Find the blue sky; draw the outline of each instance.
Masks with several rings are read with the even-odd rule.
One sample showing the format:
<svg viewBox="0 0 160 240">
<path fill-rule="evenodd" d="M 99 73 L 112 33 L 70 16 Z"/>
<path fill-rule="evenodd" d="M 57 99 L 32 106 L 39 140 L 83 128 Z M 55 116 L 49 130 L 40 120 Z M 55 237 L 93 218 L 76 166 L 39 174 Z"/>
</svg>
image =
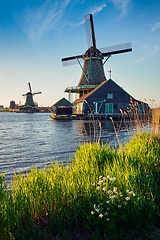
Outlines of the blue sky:
<svg viewBox="0 0 160 240">
<path fill-rule="evenodd" d="M 112 75 L 112 79 L 136 99 L 145 100 L 150 104 L 154 99 L 157 106 L 160 106 L 160 0 L 101 0 L 97 1 L 85 0 L 9 0 L 2 1 L 0 1 L 0 104 L 8 107 L 11 100 L 25 104 L 25 98 L 21 96 L 28 91 L 28 82 L 31 82 L 33 91 L 42 91 L 42 95 L 35 95 L 34 100 L 38 102 L 39 106 L 50 106 L 63 97 L 69 98 L 64 91 L 66 87 L 78 85 L 81 74 L 81 70 L 78 64 L 66 67 L 61 64 L 61 58 L 85 53 L 88 47 L 84 20 L 84 16 L 91 13 L 93 14 L 97 48 L 101 48 L 124 43 L 131 42 L 133 50 L 131 53 L 125 53 L 112 56 L 107 62 L 104 67 L 106 78 L 109 78 L 109 70 L 113 68 Z"/>
</svg>

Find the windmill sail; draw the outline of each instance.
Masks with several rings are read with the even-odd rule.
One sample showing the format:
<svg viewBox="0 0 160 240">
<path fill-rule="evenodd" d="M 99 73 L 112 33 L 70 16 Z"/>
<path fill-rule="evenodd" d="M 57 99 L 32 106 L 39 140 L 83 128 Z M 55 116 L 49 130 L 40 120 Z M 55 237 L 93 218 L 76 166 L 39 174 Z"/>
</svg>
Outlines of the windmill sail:
<svg viewBox="0 0 160 240">
<path fill-rule="evenodd" d="M 85 20 L 86 34 L 88 43 L 88 47 L 92 46 L 96 48 L 95 32 L 94 29 L 93 18 L 92 14 L 88 14 L 90 15 L 86 15 L 85 18 L 84 16 Z"/>
<path fill-rule="evenodd" d="M 110 55 L 111 53 L 111 55 L 123 53 L 132 51 L 132 47 L 130 41 L 129 43 L 121 44 L 108 47 L 104 48 L 100 48 L 100 50 L 102 53 L 102 54 L 104 57 Z"/>
<path fill-rule="evenodd" d="M 30 93 L 32 93 L 30 82 L 28 82 Z"/>
<path fill-rule="evenodd" d="M 34 92 L 33 95 L 40 94 L 43 92 Z"/>
</svg>

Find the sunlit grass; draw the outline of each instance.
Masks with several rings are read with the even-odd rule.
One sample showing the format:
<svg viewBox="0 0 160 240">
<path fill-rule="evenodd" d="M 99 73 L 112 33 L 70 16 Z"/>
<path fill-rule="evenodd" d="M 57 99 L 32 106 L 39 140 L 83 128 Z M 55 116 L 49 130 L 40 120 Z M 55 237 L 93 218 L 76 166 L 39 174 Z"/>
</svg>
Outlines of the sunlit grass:
<svg viewBox="0 0 160 240">
<path fill-rule="evenodd" d="M 160 153 L 160 136 L 149 133 L 137 134 L 129 143 L 125 143 L 121 148 L 117 149 L 110 146 L 104 146 L 97 143 L 87 143 L 83 145 L 76 151 L 75 160 L 71 162 L 65 167 L 57 162 L 41 170 L 36 167 L 32 168 L 30 173 L 14 175 L 12 179 L 12 194 L 8 191 L 4 180 L 4 176 L 1 175 L 1 182 L 0 189 L 1 199 L 0 214 L 1 232 L 3 228 L 5 234 L 14 236 L 17 232 L 16 230 L 27 224 L 37 224 L 43 220 L 46 224 L 45 231 L 53 233 L 53 236 L 68 234 L 73 228 L 78 226 L 79 233 L 84 233 L 90 231 L 90 235 L 105 239 L 107 236 L 117 240 L 119 236 L 126 237 L 130 234 L 133 235 L 140 231 L 147 231 L 149 226 L 154 227 L 159 213 L 159 190 L 160 165 L 159 161 Z"/>
</svg>

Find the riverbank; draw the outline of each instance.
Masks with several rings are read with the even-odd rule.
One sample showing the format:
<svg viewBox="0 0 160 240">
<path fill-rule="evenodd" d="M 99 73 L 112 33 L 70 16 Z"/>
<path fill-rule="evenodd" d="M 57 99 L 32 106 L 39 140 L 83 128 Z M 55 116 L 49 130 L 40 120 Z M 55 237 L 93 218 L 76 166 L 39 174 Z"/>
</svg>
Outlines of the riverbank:
<svg viewBox="0 0 160 240">
<path fill-rule="evenodd" d="M 110 146 L 102 146 L 98 143 L 90 143 L 83 145 L 76 151 L 75 160 L 67 164 L 66 167 L 57 163 L 43 170 L 39 170 L 35 167 L 31 169 L 31 173 L 15 175 L 12 180 L 12 194 L 8 191 L 5 183 L 4 176 L 1 176 L 0 191 L 1 196 L 0 211 L 1 215 L 0 219 L 1 231 L 5 237 L 1 239 L 98 239 L 156 239 L 156 235 L 160 236 L 158 229 L 160 229 L 160 187 L 159 183 L 160 173 L 160 165 L 159 161 L 160 151 L 160 136 L 152 133 L 142 133 L 135 136 L 130 142 L 120 146 L 118 150 Z M 154 231 L 154 238 L 151 237 Z"/>
</svg>

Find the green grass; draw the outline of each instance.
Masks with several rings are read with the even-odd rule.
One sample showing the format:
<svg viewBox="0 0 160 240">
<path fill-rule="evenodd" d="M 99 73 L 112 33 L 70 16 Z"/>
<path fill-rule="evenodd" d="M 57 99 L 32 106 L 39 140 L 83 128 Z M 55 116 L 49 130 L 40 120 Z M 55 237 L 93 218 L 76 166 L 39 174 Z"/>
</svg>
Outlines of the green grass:
<svg viewBox="0 0 160 240">
<path fill-rule="evenodd" d="M 160 216 L 160 136 L 149 133 L 137 133 L 131 141 L 120 146 L 118 150 L 110 146 L 104 146 L 97 143 L 88 143 L 80 146 L 75 155 L 75 159 L 66 166 L 60 165 L 56 162 L 55 165 L 51 164 L 42 170 L 38 170 L 36 166 L 32 168 L 30 173 L 14 175 L 12 179 L 12 195 L 7 189 L 4 176 L 0 176 L 0 223 L 1 239 L 53 239 L 53 237 L 60 237 L 57 239 L 90 239 L 158 239 L 160 235 Z"/>
</svg>

